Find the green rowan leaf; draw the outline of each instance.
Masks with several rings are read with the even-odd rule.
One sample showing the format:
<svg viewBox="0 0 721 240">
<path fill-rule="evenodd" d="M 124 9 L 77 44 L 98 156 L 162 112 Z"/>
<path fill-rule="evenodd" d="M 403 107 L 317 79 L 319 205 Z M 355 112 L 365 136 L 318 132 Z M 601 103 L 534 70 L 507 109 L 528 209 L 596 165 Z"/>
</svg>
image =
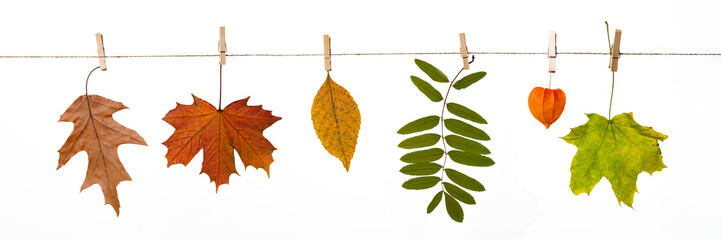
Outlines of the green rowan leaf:
<svg viewBox="0 0 721 240">
<path fill-rule="evenodd" d="M 427 207 L 427 213 L 429 214 L 434 211 L 434 210 L 439 204 L 442 198 L 443 191 L 439 191 L 434 197 Z"/>
<path fill-rule="evenodd" d="M 442 182 L 443 185 L 446 192 L 447 192 L 452 196 L 458 200 L 462 202 L 467 204 L 474 205 L 476 204 L 475 200 L 471 194 L 451 183 L 446 182 Z"/>
<path fill-rule="evenodd" d="M 455 162 L 466 165 L 471 166 L 482 167 L 486 167 L 494 165 L 495 163 L 493 160 L 485 156 L 479 154 L 454 150 L 448 151 L 448 156 Z"/>
<path fill-rule="evenodd" d="M 410 164 L 405 166 L 400 169 L 400 172 L 409 175 L 429 175 L 437 173 L 442 167 L 441 165 L 434 163 L 416 163 L 414 164 Z"/>
<path fill-rule="evenodd" d="M 399 129 L 397 133 L 402 134 L 407 134 L 419 132 L 431 129 L 438 125 L 440 121 L 440 117 L 433 115 L 434 116 L 429 116 L 418 119 L 411 122 L 405 125 L 400 129 Z"/>
<path fill-rule="evenodd" d="M 436 176 L 425 176 L 423 177 L 418 177 L 410 179 L 403 183 L 402 187 L 410 190 L 414 190 L 427 189 L 432 187 L 436 185 L 440 180 L 440 178 Z"/>
<path fill-rule="evenodd" d="M 472 191 L 485 191 L 484 187 L 481 183 L 474 179 L 468 176 L 453 169 L 447 168 L 446 167 L 445 172 L 449 179 L 460 186 Z"/>
<path fill-rule="evenodd" d="M 406 149 L 410 149 L 426 147 L 434 145 L 440 140 L 440 136 L 441 135 L 437 134 L 427 133 L 429 134 L 425 134 L 417 136 L 416 136 L 403 140 L 398 146 L 398 147 Z"/>
<path fill-rule="evenodd" d="M 484 146 L 480 143 L 457 135 L 447 135 L 445 138 L 448 145 L 459 150 L 461 150 L 473 153 L 482 154 L 490 154 L 490 151 Z"/>
<path fill-rule="evenodd" d="M 427 82 L 426 81 L 415 76 L 411 76 L 411 79 L 413 83 L 422 93 L 428 97 L 431 101 L 436 102 L 443 100 L 443 98 L 440 92 Z"/>
<path fill-rule="evenodd" d="M 462 105 L 455 103 L 449 102 L 446 106 L 449 112 L 459 117 L 481 124 L 487 124 L 486 120 L 479 114 L 472 110 Z"/>
<path fill-rule="evenodd" d="M 448 77 L 441 71 L 437 68 L 430 64 L 424 61 L 419 59 L 415 59 L 415 61 L 416 65 L 434 81 L 443 83 L 448 82 L 449 82 Z"/>
<path fill-rule="evenodd" d="M 487 133 L 471 123 L 487 124 L 486 120 L 478 113 L 460 104 L 444 101 L 445 106 L 438 106 L 442 114 L 423 117 L 406 124 L 398 130 L 398 134 L 407 134 L 418 133 L 422 134 L 405 139 L 397 146 L 406 149 L 415 149 L 401 157 L 400 160 L 409 164 L 400 169 L 401 173 L 419 177 L 412 178 L 403 183 L 402 187 L 407 189 L 416 190 L 432 188 L 442 181 L 437 175 L 439 171 L 444 171 L 440 174 L 448 179 L 442 183 L 443 190 L 434 195 L 427 207 L 427 213 L 433 213 L 445 196 L 446 210 L 450 218 L 458 222 L 464 222 L 464 213 L 460 201 L 467 204 L 476 204 L 475 198 L 468 191 L 485 191 L 483 185 L 476 180 L 464 174 L 452 169 L 445 168 L 436 162 L 447 154 L 447 158 L 464 165 L 485 167 L 493 165 L 494 161 L 483 155 L 491 153 L 480 141 L 491 140 Z M 446 99 L 450 91 L 444 95 L 429 82 L 416 76 L 411 76 L 412 83 L 427 97 L 434 102 L 439 102 Z M 436 67 L 422 60 L 415 59 L 416 65 L 435 82 L 449 83 L 448 77 Z M 486 76 L 486 72 L 476 72 L 465 76 L 456 81 L 451 86 L 458 90 L 467 88 Z M 447 118 L 441 123 L 439 118 L 446 109 L 459 119 Z M 448 129 L 434 133 L 427 131 L 435 128 L 439 124 L 443 124 L 441 130 Z M 443 149 L 434 146 L 444 137 L 444 145 Z M 447 153 L 446 146 L 453 148 Z M 436 133 L 444 133 L 442 136 Z"/>
<path fill-rule="evenodd" d="M 443 156 L 444 152 L 441 148 L 433 148 L 431 149 L 417 151 L 408 153 L 401 157 L 401 161 L 408 163 L 417 163 L 430 162 L 435 161 L 439 159 Z"/>
<path fill-rule="evenodd" d="M 584 193 L 590 194 L 595 185 L 604 177 L 609 181 L 619 203 L 623 202 L 627 206 L 632 207 L 634 194 L 638 192 L 636 184 L 638 175 L 642 172 L 652 173 L 661 170 L 666 167 L 662 160 L 661 152 L 658 141 L 667 139 L 666 135 L 655 131 L 650 127 L 641 126 L 633 118 L 633 113 L 623 113 L 613 117 L 610 121 L 606 118 L 597 114 L 587 114 L 589 119 L 587 123 L 572 129 L 568 135 L 563 137 L 564 141 L 579 147 L 572 161 L 570 187 L 573 193 L 577 195 Z"/>
<path fill-rule="evenodd" d="M 449 216 L 452 219 L 457 222 L 463 222 L 464 216 L 463 210 L 460 204 L 451 196 L 447 193 L 444 193 L 445 197 L 445 203 L 447 212 Z"/>
<path fill-rule="evenodd" d="M 463 136 L 479 140 L 490 140 L 490 137 L 482 130 L 460 120 L 454 119 L 444 119 L 444 123 L 447 129 L 453 132 Z"/>
<path fill-rule="evenodd" d="M 481 71 L 483 72 L 478 72 L 470 74 L 464 77 L 452 85 L 455 89 L 460 90 L 468 87 L 481 79 L 486 76 L 486 72 Z"/>
</svg>

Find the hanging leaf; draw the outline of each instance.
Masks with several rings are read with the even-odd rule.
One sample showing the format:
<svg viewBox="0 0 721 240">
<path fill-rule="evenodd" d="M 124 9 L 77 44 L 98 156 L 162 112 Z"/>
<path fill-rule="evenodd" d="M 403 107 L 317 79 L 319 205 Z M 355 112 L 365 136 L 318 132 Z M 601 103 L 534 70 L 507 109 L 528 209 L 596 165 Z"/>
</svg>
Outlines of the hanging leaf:
<svg viewBox="0 0 721 240">
<path fill-rule="evenodd" d="M 436 176 L 426 176 L 422 177 L 419 177 L 413 178 L 403 183 L 402 187 L 411 190 L 417 190 L 430 188 L 436 185 L 440 180 L 440 178 Z"/>
<path fill-rule="evenodd" d="M 435 161 L 439 159 L 443 156 L 444 152 L 442 149 L 438 148 L 434 148 L 430 149 L 424 150 L 408 153 L 401 157 L 401 161 L 408 163 L 419 163 Z"/>
<path fill-rule="evenodd" d="M 442 198 L 444 192 L 443 191 L 439 191 L 434 197 L 427 207 L 427 213 L 429 214 L 434 211 L 434 210 L 439 204 Z"/>
<path fill-rule="evenodd" d="M 471 121 L 481 124 L 487 124 L 486 120 L 479 114 L 468 108 L 459 104 L 450 102 L 452 103 L 447 103 L 447 105 L 446 106 L 449 112 L 457 116 L 465 119 Z"/>
<path fill-rule="evenodd" d="M 401 168 L 400 172 L 409 175 L 429 175 L 437 173 L 441 168 L 441 165 L 434 163 L 414 163 L 416 164 L 411 164 L 407 165 L 402 168 Z"/>
<path fill-rule="evenodd" d="M 434 87 L 424 80 L 421 79 L 415 76 L 411 76 L 411 79 L 413 83 L 422 93 L 428 97 L 431 101 L 436 102 L 443 100 L 443 98 L 439 91 L 434 88 Z"/>
<path fill-rule="evenodd" d="M 443 179 L 436 174 L 446 177 L 455 184 L 446 181 L 441 184 L 442 190 L 435 195 L 427 207 L 427 213 L 431 213 L 445 196 L 446 209 L 450 217 L 457 222 L 462 222 L 464 218 L 463 210 L 458 202 L 459 200 L 467 204 L 475 204 L 476 202 L 473 196 L 461 187 L 476 191 L 481 191 L 485 190 L 480 182 L 452 169 L 447 168 L 448 158 L 457 163 L 469 166 L 492 166 L 495 162 L 482 154 L 491 154 L 483 144 L 467 138 L 486 141 L 491 139 L 485 131 L 461 120 L 444 118 L 445 110 L 463 119 L 482 124 L 487 124 L 486 120 L 477 113 L 457 103 L 448 103 L 444 102 L 445 106 L 437 106 L 442 110 L 440 114 L 428 116 L 412 121 L 398 130 L 398 134 L 406 134 L 424 132 L 432 129 L 442 122 L 440 131 L 441 135 L 427 132 L 422 135 L 410 137 L 402 141 L 398 146 L 405 149 L 423 148 L 433 146 L 443 139 L 444 149 L 434 148 L 413 151 L 402 156 L 401 161 L 411 164 L 401 167 L 400 172 L 408 175 L 423 176 L 410 179 L 403 184 L 404 188 L 414 190 L 432 188 Z M 462 69 L 449 84 L 445 96 L 427 82 L 415 76 L 411 76 L 414 85 L 432 101 L 437 102 L 447 98 L 451 87 L 458 89 L 464 89 L 477 82 L 485 76 L 486 72 L 479 72 L 468 75 L 457 81 Z M 432 80 L 443 83 L 449 82 L 447 76 L 429 63 L 416 59 L 416 63 Z M 444 156 L 448 154 L 441 165 L 435 162 Z M 459 150 L 452 150 L 446 153 L 446 145 Z M 446 135 L 449 131 L 458 135 Z"/>
<path fill-rule="evenodd" d="M 264 169 L 269 177 L 269 166 L 274 161 L 271 153 L 276 149 L 263 135 L 263 131 L 281 118 L 272 115 L 271 111 L 265 110 L 260 106 L 247 106 L 250 97 L 230 103 L 225 109 L 219 110 L 206 101 L 192 95 L 194 101 L 192 105 L 183 105 L 178 103 L 176 107 L 168 112 L 163 119 L 177 130 L 163 143 L 168 149 L 166 156 L 169 166 L 175 164 L 187 165 L 199 151 L 203 149 L 203 161 L 201 173 L 206 173 L 210 179 L 216 183 L 216 192 L 221 184 L 228 184 L 230 175 L 237 172 L 235 167 L 234 150 L 237 151 L 245 167 L 250 166 Z"/>
<path fill-rule="evenodd" d="M 459 203 L 452 197 L 447 193 L 444 193 L 445 197 L 445 201 L 446 209 L 448 214 L 451 218 L 452 219 L 457 222 L 463 222 L 464 218 L 464 215 L 463 210 Z"/>
<path fill-rule="evenodd" d="M 447 168 L 445 168 L 445 172 L 449 179 L 460 186 L 472 191 L 485 191 L 484 187 L 481 183 L 474 179 L 468 176 L 453 169 Z"/>
<path fill-rule="evenodd" d="M 75 123 L 72 132 L 59 151 L 59 162 L 57 170 L 63 166 L 75 155 L 82 150 L 88 154 L 88 169 L 85 180 L 81 187 L 81 191 L 95 184 L 100 186 L 105 199 L 105 204 L 111 205 L 119 216 L 120 205 L 116 186 L 123 181 L 131 181 L 130 177 L 120 161 L 117 148 L 122 144 L 133 144 L 146 145 L 145 141 L 138 133 L 119 124 L 112 118 L 112 114 L 123 109 L 128 109 L 123 104 L 97 95 L 81 95 L 71 105 L 61 116 L 59 121 Z"/>
<path fill-rule="evenodd" d="M 455 89 L 460 90 L 468 87 L 481 79 L 486 76 L 486 72 L 478 72 L 467 75 L 452 85 Z"/>
<path fill-rule="evenodd" d="M 475 200 L 471 194 L 460 188 L 452 184 L 447 182 L 442 183 L 444 187 L 446 192 L 448 193 L 459 201 L 460 201 L 467 204 L 474 205 L 476 204 Z"/>
<path fill-rule="evenodd" d="M 461 150 L 473 153 L 482 154 L 490 154 L 490 151 L 484 146 L 480 143 L 466 138 L 455 135 L 449 135 L 445 137 L 445 139 L 449 146 Z"/>
<path fill-rule="evenodd" d="M 418 119 L 411 122 L 405 125 L 400 129 L 399 129 L 397 133 L 402 134 L 407 134 L 419 132 L 431 129 L 438 125 L 439 121 L 440 121 L 440 117 L 438 116 L 432 115 L 434 116 L 429 116 Z"/>
<path fill-rule="evenodd" d="M 353 98 L 347 90 L 333 81 L 329 74 L 314 99 L 311 111 L 311 116 L 317 136 L 326 150 L 332 155 L 339 159 L 348 172 L 351 160 L 354 154 L 360 129 L 361 119 L 359 108 Z"/>
<path fill-rule="evenodd" d="M 490 137 L 482 130 L 464 122 L 456 119 L 445 119 L 444 122 L 446 128 L 452 132 L 459 134 L 463 136 L 479 140 L 490 140 Z"/>
<path fill-rule="evenodd" d="M 667 139 L 666 135 L 655 131 L 650 127 L 641 126 L 633 118 L 633 113 L 623 113 L 613 117 L 610 121 L 601 115 L 595 114 L 587 114 L 589 119 L 587 123 L 572 129 L 570 133 L 562 139 L 578 147 L 578 150 L 572 161 L 570 187 L 574 194 L 578 195 L 582 193 L 590 194 L 595 185 L 604 177 L 609 181 L 619 203 L 623 202 L 627 207 L 632 207 L 634 194 L 638 192 L 636 184 L 638 175 L 642 172 L 652 174 L 666 167 L 662 161 L 662 157 L 658 141 Z"/>
<path fill-rule="evenodd" d="M 416 65 L 434 81 L 442 83 L 445 83 L 449 81 L 446 75 L 441 71 L 432 65 L 424 61 L 419 59 L 415 59 L 415 61 Z"/>
<path fill-rule="evenodd" d="M 493 166 L 495 162 L 491 159 L 485 156 L 479 154 L 454 150 L 448 151 L 448 156 L 454 161 L 458 163 L 470 166 L 484 167 Z"/>
<path fill-rule="evenodd" d="M 398 147 L 406 149 L 410 149 L 426 147 L 434 145 L 440 140 L 440 135 L 436 134 L 434 134 L 428 133 L 430 134 L 425 134 L 409 138 L 401 142 L 398 146 Z"/>
</svg>

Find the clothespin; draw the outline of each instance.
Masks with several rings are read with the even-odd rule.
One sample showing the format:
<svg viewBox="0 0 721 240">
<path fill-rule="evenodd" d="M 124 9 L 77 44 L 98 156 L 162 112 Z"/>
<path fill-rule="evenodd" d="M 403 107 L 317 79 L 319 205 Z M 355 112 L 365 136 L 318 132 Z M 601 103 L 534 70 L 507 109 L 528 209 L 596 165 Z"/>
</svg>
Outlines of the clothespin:
<svg viewBox="0 0 721 240">
<path fill-rule="evenodd" d="M 622 31 L 620 29 L 616 29 L 615 32 L 614 42 L 612 46 L 611 53 L 610 63 L 609 64 L 609 68 L 611 68 L 611 71 L 616 72 L 618 67 L 618 62 L 620 55 L 620 43 L 621 35 Z"/>
<path fill-rule="evenodd" d="M 220 59 L 219 64 L 221 65 L 225 65 L 226 63 L 226 54 L 227 48 L 225 38 L 225 28 L 226 27 L 222 26 L 220 28 L 220 36 L 218 46 L 220 54 L 219 55 Z"/>
<path fill-rule="evenodd" d="M 97 49 L 99 60 L 100 68 L 102 71 L 106 71 L 107 70 L 105 58 L 105 53 L 104 48 L 103 37 L 101 33 L 97 33 L 95 34 L 96 38 Z"/>
<path fill-rule="evenodd" d="M 460 33 L 460 41 L 461 45 L 460 50 L 465 70 L 468 70 L 469 68 L 468 51 L 466 43 L 465 33 Z"/>
<path fill-rule="evenodd" d="M 549 68 L 549 73 L 555 73 L 556 69 L 556 59 L 557 49 L 556 40 L 557 36 L 555 31 L 549 31 L 549 43 L 548 48 Z"/>
<path fill-rule="evenodd" d="M 324 35 L 324 52 L 325 66 L 325 70 L 327 71 L 331 71 L 331 64 L 330 55 L 331 57 L 330 39 L 329 35 Z"/>
</svg>

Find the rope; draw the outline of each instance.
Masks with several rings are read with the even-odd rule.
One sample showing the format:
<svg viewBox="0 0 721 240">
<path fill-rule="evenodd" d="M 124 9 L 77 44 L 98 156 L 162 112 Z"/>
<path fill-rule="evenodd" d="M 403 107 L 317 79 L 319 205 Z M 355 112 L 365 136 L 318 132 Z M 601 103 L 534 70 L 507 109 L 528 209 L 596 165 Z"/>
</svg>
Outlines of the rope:
<svg viewBox="0 0 721 240">
<path fill-rule="evenodd" d="M 389 52 L 387 53 L 334 53 L 333 56 L 389 56 L 412 55 L 460 55 L 460 52 Z M 218 54 L 171 54 L 167 55 L 113 55 L 105 56 L 105 58 L 181 58 L 204 57 L 218 57 Z M 261 53 L 255 54 L 226 54 L 230 57 L 300 57 L 323 56 L 323 54 L 308 53 L 286 54 Z M 633 52 L 621 53 L 621 55 L 650 56 L 721 56 L 721 53 L 655 53 Z M 100 58 L 97 56 L 45 56 L 38 55 L 36 56 L 0 56 L 0 58 L 9 59 L 31 59 L 62 58 Z M 486 55 L 546 55 L 548 52 L 469 52 L 469 54 Z M 609 55 L 609 53 L 593 52 L 557 52 L 557 55 Z"/>
</svg>

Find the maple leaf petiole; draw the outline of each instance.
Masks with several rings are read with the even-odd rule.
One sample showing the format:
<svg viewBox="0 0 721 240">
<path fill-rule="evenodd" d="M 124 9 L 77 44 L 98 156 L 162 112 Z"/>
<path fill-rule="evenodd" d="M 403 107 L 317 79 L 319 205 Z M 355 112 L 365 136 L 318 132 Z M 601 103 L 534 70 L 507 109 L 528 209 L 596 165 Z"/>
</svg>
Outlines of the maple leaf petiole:
<svg viewBox="0 0 721 240">
<path fill-rule="evenodd" d="M 219 98 L 218 111 L 221 112 L 222 110 L 222 66 L 224 65 L 220 64 L 219 75 Z"/>
<path fill-rule="evenodd" d="M 609 108 L 608 119 L 612 119 L 611 110 L 613 97 L 615 81 L 615 72 L 612 71 L 612 82 L 611 93 L 610 97 Z M 610 41 L 610 33 L 609 26 L 607 21 L 605 21 L 606 28 L 607 32 L 607 37 L 609 49 L 609 54 L 612 55 L 612 47 Z"/>
</svg>

